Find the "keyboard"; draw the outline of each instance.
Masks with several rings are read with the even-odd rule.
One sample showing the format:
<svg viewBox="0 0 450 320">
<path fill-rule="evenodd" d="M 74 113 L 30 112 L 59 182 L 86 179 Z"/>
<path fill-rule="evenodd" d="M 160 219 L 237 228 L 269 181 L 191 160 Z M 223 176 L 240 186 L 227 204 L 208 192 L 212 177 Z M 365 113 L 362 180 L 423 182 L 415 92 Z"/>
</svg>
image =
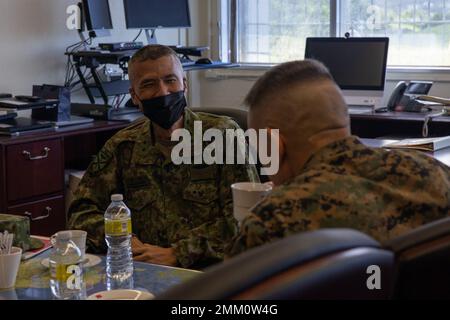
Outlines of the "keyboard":
<svg viewBox="0 0 450 320">
<path fill-rule="evenodd" d="M 364 109 L 362 108 L 367 109 L 373 109 L 374 107 L 374 105 L 348 105 L 349 108 L 355 108 Z"/>
<path fill-rule="evenodd" d="M 349 113 L 354 114 L 360 114 L 374 111 L 374 106 L 366 105 L 348 105 L 348 109 Z"/>
<path fill-rule="evenodd" d="M 180 60 L 183 67 L 188 66 L 195 65 L 195 61 L 188 59 L 183 58 L 181 59 Z"/>
</svg>

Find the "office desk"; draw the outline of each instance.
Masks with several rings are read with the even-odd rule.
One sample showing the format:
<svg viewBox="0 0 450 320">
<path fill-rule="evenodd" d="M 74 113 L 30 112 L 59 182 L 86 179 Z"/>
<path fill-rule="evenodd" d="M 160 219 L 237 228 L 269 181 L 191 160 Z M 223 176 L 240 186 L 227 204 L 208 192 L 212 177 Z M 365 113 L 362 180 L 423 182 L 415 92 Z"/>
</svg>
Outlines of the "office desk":
<svg viewBox="0 0 450 320">
<path fill-rule="evenodd" d="M 211 64 L 200 64 L 188 65 L 183 67 L 184 71 L 196 71 L 212 69 L 234 68 L 240 67 L 240 65 L 238 64 L 230 63 L 216 62 L 216 61 Z"/>
<path fill-rule="evenodd" d="M 0 290 L 0 300 L 52 300 L 53 298 L 50 287 L 49 280 L 49 269 L 41 264 L 41 261 L 49 256 L 50 249 L 42 254 L 21 264 L 14 289 Z M 168 267 L 138 262 L 134 262 L 134 272 L 133 279 L 135 289 L 143 289 L 155 295 L 160 294 L 173 286 L 193 278 L 202 272 L 192 270 Z M 93 267 L 85 269 L 86 297 L 97 292 L 106 290 L 106 264 L 105 257 L 101 256 L 101 263 Z"/>
<path fill-rule="evenodd" d="M 450 167 L 450 148 L 444 148 L 446 149 L 439 150 L 435 152 L 427 152 L 425 153 L 429 155 L 440 161 L 446 165 Z M 372 139 L 361 139 L 362 142 L 367 145 L 373 147 L 381 147 L 387 144 L 396 141 L 394 140 Z M 419 151 L 417 152 L 421 152 L 423 151 Z"/>
<path fill-rule="evenodd" d="M 422 129 L 426 113 L 394 112 L 380 113 L 368 112 L 366 113 L 350 114 L 352 134 L 365 138 L 374 138 L 387 136 L 410 137 L 422 137 Z M 450 135 L 450 117 L 446 116 L 447 117 L 441 117 L 433 118 L 429 125 L 429 132 L 430 136 L 446 136 Z"/>
<path fill-rule="evenodd" d="M 112 64 L 119 65 L 126 75 L 128 72 L 128 63 L 133 55 L 138 50 L 130 50 L 126 51 L 113 52 L 97 51 L 82 51 L 65 54 L 72 57 L 76 72 L 91 103 L 95 104 L 95 97 L 101 97 L 105 105 L 109 103 L 109 96 L 128 94 L 130 86 L 129 81 L 125 79 L 121 80 L 116 80 L 109 82 L 102 82 L 97 72 L 97 68 L 101 65 L 106 64 Z M 190 71 L 211 69 L 240 67 L 236 64 L 217 62 L 214 63 L 197 65 L 195 64 L 183 65 L 184 71 Z M 82 69 L 82 67 L 88 68 L 95 83 L 89 84 L 87 81 Z"/>
<path fill-rule="evenodd" d="M 129 122 L 117 122 L 97 121 L 86 125 L 65 127 L 51 131 L 29 133 L 16 137 L 0 137 L 0 212 L 30 217 L 31 234 L 45 235 L 49 236 L 59 230 L 65 229 L 66 224 L 65 207 L 65 194 L 64 169 L 73 169 L 84 170 L 107 140 L 119 130 L 129 126 Z"/>
</svg>

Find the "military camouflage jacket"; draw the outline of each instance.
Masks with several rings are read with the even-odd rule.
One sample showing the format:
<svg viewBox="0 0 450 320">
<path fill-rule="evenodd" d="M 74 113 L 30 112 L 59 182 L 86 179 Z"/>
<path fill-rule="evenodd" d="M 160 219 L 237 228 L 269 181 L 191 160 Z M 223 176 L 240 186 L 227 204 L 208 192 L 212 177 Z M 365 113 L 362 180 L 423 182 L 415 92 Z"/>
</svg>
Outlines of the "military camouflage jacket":
<svg viewBox="0 0 450 320">
<path fill-rule="evenodd" d="M 70 219 L 69 228 L 86 230 L 88 234 L 87 247 L 92 252 L 105 252 L 104 229 L 103 215 L 110 202 L 110 194 L 123 193 L 125 202 L 131 210 L 133 232 L 142 242 L 163 247 L 173 247 L 180 267 L 202 267 L 223 259 L 224 247 L 236 233 L 237 229 L 232 210 L 231 184 L 241 181 L 259 181 L 255 166 L 245 165 L 176 165 L 171 161 L 170 153 L 164 152 L 160 145 L 153 143 L 150 121 L 146 119 L 121 131 L 111 138 L 92 162 L 82 180 L 69 210 Z M 221 130 L 238 128 L 237 124 L 229 118 L 194 112 L 186 108 L 184 119 L 184 127 L 189 130 L 193 138 L 194 121 L 202 121 L 203 131 L 213 127 Z"/>
<path fill-rule="evenodd" d="M 359 230 L 382 242 L 421 225 L 446 216 L 450 215 L 450 168 L 429 156 L 413 150 L 399 151 L 371 148 L 364 145 L 355 137 L 349 137 L 326 146 L 310 158 L 301 173 L 291 181 L 275 189 L 273 193 L 253 208 L 253 214 L 244 220 L 239 233 L 227 250 L 229 255 L 234 255 L 253 247 L 300 232 L 324 228 L 350 228 Z"/>
</svg>

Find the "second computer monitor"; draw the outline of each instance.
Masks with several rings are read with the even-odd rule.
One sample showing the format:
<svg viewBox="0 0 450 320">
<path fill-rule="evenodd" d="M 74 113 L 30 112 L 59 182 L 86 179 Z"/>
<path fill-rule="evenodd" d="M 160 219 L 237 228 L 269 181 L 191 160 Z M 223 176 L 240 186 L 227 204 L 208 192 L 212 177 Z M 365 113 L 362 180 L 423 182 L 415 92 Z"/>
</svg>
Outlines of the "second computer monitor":
<svg viewBox="0 0 450 320">
<path fill-rule="evenodd" d="M 385 84 L 386 69 L 388 52 L 389 38 L 307 38 L 305 56 L 305 58 L 315 59 L 322 62 L 329 70 L 334 79 L 343 91 L 348 105 L 371 105 L 376 107 L 380 106 Z"/>
<path fill-rule="evenodd" d="M 82 2 L 84 14 L 86 25 L 88 31 L 96 31 L 97 36 L 102 35 L 109 35 L 109 30 L 113 28 L 110 9 L 108 0 L 83 0 Z"/>
<path fill-rule="evenodd" d="M 188 0 L 167 0 L 163 1 L 159 0 L 124 0 L 126 23 L 127 29 L 146 29 L 169 28 L 185 28 L 191 26 L 190 14 Z"/>
</svg>

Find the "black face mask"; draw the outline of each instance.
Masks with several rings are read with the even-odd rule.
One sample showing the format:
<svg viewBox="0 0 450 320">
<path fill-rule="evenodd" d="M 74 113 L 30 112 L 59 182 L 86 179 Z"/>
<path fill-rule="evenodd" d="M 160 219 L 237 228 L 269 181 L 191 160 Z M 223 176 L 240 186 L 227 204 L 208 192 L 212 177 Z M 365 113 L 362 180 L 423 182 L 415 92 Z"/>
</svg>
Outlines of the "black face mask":
<svg viewBox="0 0 450 320">
<path fill-rule="evenodd" d="M 144 115 L 152 121 L 161 127 L 167 130 L 171 128 L 175 122 L 179 120 L 183 114 L 187 104 L 183 90 L 175 93 L 155 98 L 145 100 L 141 100 Z"/>
</svg>

